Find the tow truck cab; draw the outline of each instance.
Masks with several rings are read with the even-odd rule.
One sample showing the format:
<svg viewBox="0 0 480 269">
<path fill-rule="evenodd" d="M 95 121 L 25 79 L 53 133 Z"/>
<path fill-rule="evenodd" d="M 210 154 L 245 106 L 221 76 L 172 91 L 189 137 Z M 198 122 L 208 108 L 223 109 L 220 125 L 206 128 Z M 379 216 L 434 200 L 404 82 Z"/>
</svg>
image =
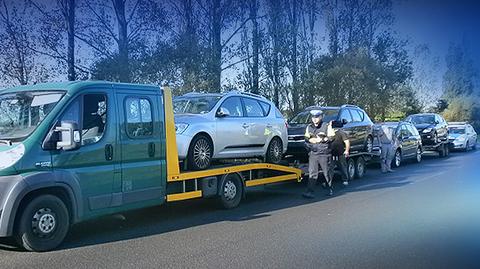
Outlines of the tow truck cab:
<svg viewBox="0 0 480 269">
<path fill-rule="evenodd" d="M 166 153 L 163 90 L 155 86 L 99 82 L 71 82 L 18 87 L 5 90 L 0 94 L 0 237 L 11 236 L 23 229 L 20 233 L 48 237 L 52 230 L 58 228 L 62 213 L 41 209 L 49 207 L 67 207 L 69 225 L 96 216 L 164 203 L 166 195 Z M 39 222 L 31 228 L 22 227 L 20 223 L 29 221 L 24 213 L 30 209 L 33 213 L 33 222 Z M 31 207 L 31 202 L 40 197 L 39 205 Z M 32 249 L 38 249 L 34 242 L 30 242 Z"/>
</svg>

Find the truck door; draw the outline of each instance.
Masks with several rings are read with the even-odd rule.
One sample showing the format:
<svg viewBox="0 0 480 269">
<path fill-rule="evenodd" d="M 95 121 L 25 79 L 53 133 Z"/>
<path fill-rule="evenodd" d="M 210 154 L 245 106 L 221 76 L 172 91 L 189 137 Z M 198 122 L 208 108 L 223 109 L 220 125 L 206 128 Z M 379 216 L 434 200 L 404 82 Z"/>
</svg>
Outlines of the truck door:
<svg viewBox="0 0 480 269">
<path fill-rule="evenodd" d="M 163 202 L 165 195 L 166 170 L 165 163 L 165 140 L 164 125 L 163 100 L 160 94 L 155 94 L 151 92 L 126 89 L 117 89 L 117 100 L 120 120 L 119 131 L 119 140 L 121 152 L 121 160 L 122 182 L 123 203 L 126 204 L 150 200 L 153 204 Z"/>
<path fill-rule="evenodd" d="M 77 181 L 80 186 L 82 192 L 84 212 L 86 216 L 100 213 L 100 209 L 108 208 L 112 206 L 113 187 L 115 179 L 120 177 L 117 141 L 117 132 L 115 124 L 116 120 L 114 110 L 114 95 L 107 89 L 99 89 L 83 93 L 75 98 L 65 108 L 58 120 L 58 125 L 63 121 L 72 121 L 78 123 L 79 129 L 82 130 L 81 141 L 81 145 L 79 149 L 71 151 L 52 151 L 52 165 L 57 175 L 72 178 Z"/>
</svg>

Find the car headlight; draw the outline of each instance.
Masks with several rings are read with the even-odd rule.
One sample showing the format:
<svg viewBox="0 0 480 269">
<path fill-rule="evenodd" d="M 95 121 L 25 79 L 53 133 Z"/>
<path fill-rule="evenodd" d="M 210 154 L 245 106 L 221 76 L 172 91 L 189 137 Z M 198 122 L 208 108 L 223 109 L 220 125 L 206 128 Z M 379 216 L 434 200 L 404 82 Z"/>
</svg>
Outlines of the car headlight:
<svg viewBox="0 0 480 269">
<path fill-rule="evenodd" d="M 176 122 L 175 127 L 176 134 L 181 134 L 186 130 L 189 125 L 190 124 L 182 123 L 177 123 Z"/>
<path fill-rule="evenodd" d="M 432 128 L 427 128 L 423 130 L 422 133 L 430 133 L 432 130 Z"/>
</svg>

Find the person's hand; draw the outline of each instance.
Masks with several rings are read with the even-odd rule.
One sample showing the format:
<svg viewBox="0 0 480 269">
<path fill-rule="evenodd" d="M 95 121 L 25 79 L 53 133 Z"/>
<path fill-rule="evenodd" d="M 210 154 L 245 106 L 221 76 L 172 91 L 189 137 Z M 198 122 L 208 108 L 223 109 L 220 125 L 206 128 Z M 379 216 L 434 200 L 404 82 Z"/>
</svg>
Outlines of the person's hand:
<svg viewBox="0 0 480 269">
<path fill-rule="evenodd" d="M 344 156 L 348 158 L 349 156 L 349 151 L 347 150 L 344 151 Z"/>
</svg>

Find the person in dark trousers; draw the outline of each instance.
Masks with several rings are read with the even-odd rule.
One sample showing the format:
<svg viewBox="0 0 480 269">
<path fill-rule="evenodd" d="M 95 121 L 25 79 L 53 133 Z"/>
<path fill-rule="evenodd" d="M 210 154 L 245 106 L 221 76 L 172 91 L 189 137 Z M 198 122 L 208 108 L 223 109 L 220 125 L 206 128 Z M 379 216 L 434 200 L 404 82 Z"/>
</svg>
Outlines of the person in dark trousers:
<svg viewBox="0 0 480 269">
<path fill-rule="evenodd" d="M 306 146 L 309 152 L 309 177 L 306 191 L 302 195 L 306 198 L 314 198 L 314 187 L 318 178 L 319 170 L 319 166 L 320 166 L 326 181 L 326 184 L 329 190 L 329 195 L 333 195 L 332 181 L 330 165 L 331 165 L 331 159 L 330 140 L 328 136 L 327 137 L 328 124 L 323 122 L 323 112 L 320 110 L 311 110 L 312 122 L 311 124 L 307 126 L 305 134 L 305 140 Z"/>
<path fill-rule="evenodd" d="M 340 171 L 342 176 L 343 185 L 347 186 L 350 180 L 350 176 L 348 172 L 347 165 L 347 158 L 349 157 L 350 147 L 350 142 L 347 137 L 344 131 L 340 129 L 334 128 L 333 131 L 335 134 L 333 140 L 331 144 L 332 154 L 332 158 L 334 162 Z"/>
</svg>

